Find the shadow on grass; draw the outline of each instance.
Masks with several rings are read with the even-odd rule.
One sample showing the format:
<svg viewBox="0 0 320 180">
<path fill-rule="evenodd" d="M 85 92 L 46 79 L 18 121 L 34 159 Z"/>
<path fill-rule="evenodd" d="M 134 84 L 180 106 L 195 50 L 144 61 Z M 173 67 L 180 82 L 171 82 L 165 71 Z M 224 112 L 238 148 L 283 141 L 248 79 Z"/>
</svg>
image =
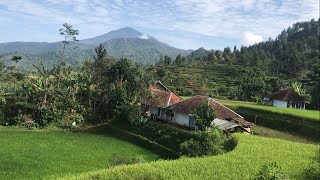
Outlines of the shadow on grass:
<svg viewBox="0 0 320 180">
<path fill-rule="evenodd" d="M 103 124 L 95 126 L 84 129 L 80 129 L 72 130 L 74 132 L 84 132 L 88 133 L 101 134 L 113 137 L 139 146 L 149 150 L 157 154 L 163 159 L 176 159 L 180 157 L 180 155 L 175 151 L 157 143 L 137 134 L 135 134 L 124 129 L 119 128 L 110 124 Z"/>
</svg>

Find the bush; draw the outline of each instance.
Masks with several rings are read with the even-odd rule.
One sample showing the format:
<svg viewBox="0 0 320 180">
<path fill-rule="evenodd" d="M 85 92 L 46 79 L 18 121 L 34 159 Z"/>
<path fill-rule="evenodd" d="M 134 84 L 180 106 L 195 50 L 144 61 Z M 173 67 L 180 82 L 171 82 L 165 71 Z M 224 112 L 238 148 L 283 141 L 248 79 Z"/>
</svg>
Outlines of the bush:
<svg viewBox="0 0 320 180">
<path fill-rule="evenodd" d="M 180 94 L 186 96 L 192 96 L 196 94 L 194 91 L 188 88 L 181 88 L 180 90 Z"/>
<path fill-rule="evenodd" d="M 195 109 L 194 115 L 194 119 L 195 123 L 194 123 L 196 127 L 197 128 L 201 130 L 205 130 L 205 129 L 210 127 L 212 120 L 215 119 L 216 115 L 216 113 L 212 108 L 212 107 L 206 103 L 203 103 L 202 105 Z"/>
<path fill-rule="evenodd" d="M 39 127 L 39 125 L 32 119 L 31 115 L 20 115 L 20 114 L 14 118 L 15 121 L 18 126 L 21 127 L 29 129 L 35 129 Z"/>
<path fill-rule="evenodd" d="M 144 124 L 140 125 L 133 128 L 129 125 L 124 123 L 116 123 L 115 125 L 120 128 L 125 129 L 133 133 L 138 134 L 148 139 L 164 146 L 176 152 L 180 152 L 180 148 L 179 145 L 183 142 L 193 137 L 193 133 L 176 128 L 173 127 L 169 125 L 160 123 L 152 121 L 148 121 Z"/>
<path fill-rule="evenodd" d="M 213 129 L 211 132 L 207 131 L 198 131 L 194 133 L 195 137 L 188 140 L 180 144 L 180 148 L 181 152 L 182 155 L 186 155 L 191 157 L 209 155 L 214 155 L 221 154 L 225 152 L 224 147 L 225 142 L 224 137 L 221 131 L 217 129 Z"/>
<path fill-rule="evenodd" d="M 255 180 L 275 180 L 277 179 L 282 180 L 286 180 L 290 179 L 288 175 L 283 172 L 281 167 L 275 162 L 273 162 L 262 166 L 260 172 L 256 175 Z"/>
<path fill-rule="evenodd" d="M 128 122 L 133 125 L 140 125 L 144 124 L 147 120 L 140 115 L 140 106 L 136 105 L 122 105 L 117 107 L 116 116 L 114 119 L 117 120 Z"/>
<path fill-rule="evenodd" d="M 82 115 L 80 114 L 75 114 L 73 115 L 72 115 L 68 122 L 69 125 L 72 125 L 69 127 L 74 128 L 78 127 L 77 126 L 77 124 L 85 122 L 84 121 L 84 119 Z"/>
<path fill-rule="evenodd" d="M 304 173 L 304 178 L 310 180 L 319 180 L 320 178 L 320 162 L 314 162 L 308 167 L 307 168 Z"/>
<path fill-rule="evenodd" d="M 120 155 L 113 154 L 112 158 L 111 159 L 111 166 L 113 166 L 125 164 L 133 164 L 146 162 L 144 158 L 142 157 L 144 156 L 135 156 L 128 159 L 118 156 Z"/>
</svg>

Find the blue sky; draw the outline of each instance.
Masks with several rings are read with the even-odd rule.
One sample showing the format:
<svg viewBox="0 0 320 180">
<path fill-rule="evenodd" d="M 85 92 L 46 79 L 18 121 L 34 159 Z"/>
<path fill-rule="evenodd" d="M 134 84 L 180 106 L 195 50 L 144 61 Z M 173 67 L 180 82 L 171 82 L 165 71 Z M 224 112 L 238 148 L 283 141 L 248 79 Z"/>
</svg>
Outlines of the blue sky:
<svg viewBox="0 0 320 180">
<path fill-rule="evenodd" d="M 50 42 L 59 41 L 63 38 L 59 36 L 58 30 L 64 22 L 71 24 L 81 32 L 78 39 L 82 39 L 96 36 L 124 27 L 131 27 L 145 34 L 151 35 L 158 39 L 172 46 L 185 49 L 196 49 L 200 47 L 204 47 L 208 49 L 221 49 L 227 46 L 233 47 L 234 46 L 249 45 L 266 40 L 270 37 L 274 38 L 284 29 L 296 22 L 301 21 L 306 21 L 319 18 L 319 0 L 285 0 L 283 1 L 273 0 L 156 0 L 39 0 L 0 0 L 0 42 L 23 41 L 45 41 Z"/>
</svg>

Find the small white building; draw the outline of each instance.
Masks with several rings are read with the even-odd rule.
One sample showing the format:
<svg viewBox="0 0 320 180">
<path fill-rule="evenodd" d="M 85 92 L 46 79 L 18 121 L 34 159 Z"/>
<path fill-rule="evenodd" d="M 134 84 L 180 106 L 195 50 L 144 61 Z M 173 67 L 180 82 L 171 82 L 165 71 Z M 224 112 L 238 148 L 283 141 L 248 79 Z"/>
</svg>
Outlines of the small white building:
<svg viewBox="0 0 320 180">
<path fill-rule="evenodd" d="M 288 107 L 300 109 L 305 109 L 305 106 L 308 102 L 306 98 L 291 90 L 281 90 L 269 96 L 264 98 L 266 105 L 283 108 L 288 108 Z"/>
</svg>

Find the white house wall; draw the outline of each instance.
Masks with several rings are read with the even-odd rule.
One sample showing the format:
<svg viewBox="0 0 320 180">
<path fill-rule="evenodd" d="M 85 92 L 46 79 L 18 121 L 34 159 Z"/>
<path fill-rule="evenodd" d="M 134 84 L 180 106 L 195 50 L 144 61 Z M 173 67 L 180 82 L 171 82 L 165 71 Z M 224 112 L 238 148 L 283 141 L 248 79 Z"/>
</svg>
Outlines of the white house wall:
<svg viewBox="0 0 320 180">
<path fill-rule="evenodd" d="M 189 127 L 189 116 L 188 114 L 180 113 L 175 112 L 174 115 L 173 119 L 176 124 L 183 126 Z"/>
<path fill-rule="evenodd" d="M 273 100 L 273 106 L 277 107 L 286 108 L 287 106 L 287 101 L 279 100 Z"/>
<path fill-rule="evenodd" d="M 158 108 L 156 107 L 151 107 L 149 108 L 150 114 L 157 114 L 158 112 Z"/>
</svg>

